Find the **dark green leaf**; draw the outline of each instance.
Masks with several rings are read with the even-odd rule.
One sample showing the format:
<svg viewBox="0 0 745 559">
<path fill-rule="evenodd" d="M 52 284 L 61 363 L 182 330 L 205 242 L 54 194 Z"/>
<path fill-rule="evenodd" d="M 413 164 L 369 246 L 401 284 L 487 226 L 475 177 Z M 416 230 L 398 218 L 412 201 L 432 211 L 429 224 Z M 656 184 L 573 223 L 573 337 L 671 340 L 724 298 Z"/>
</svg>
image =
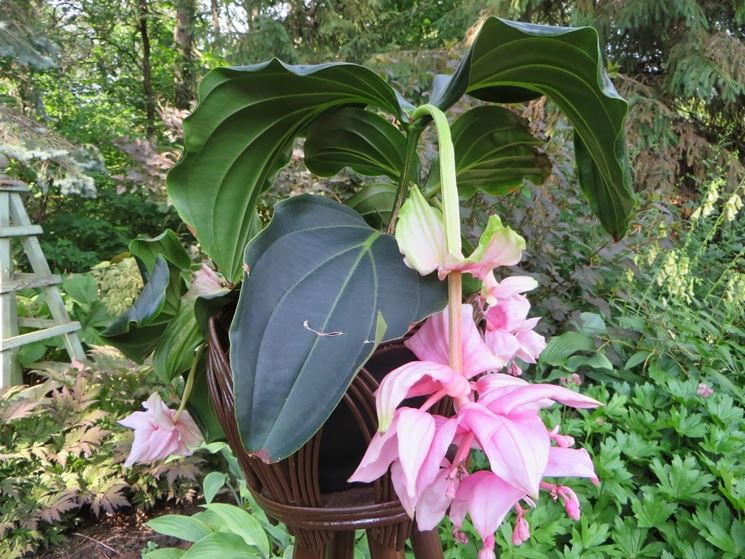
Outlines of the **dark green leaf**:
<svg viewBox="0 0 745 559">
<path fill-rule="evenodd" d="M 195 301 L 194 311 L 197 323 L 204 337 L 207 338 L 209 334 L 208 329 L 208 323 L 210 318 L 218 315 L 227 307 L 234 306 L 237 302 L 239 294 L 239 290 L 235 289 L 234 290 L 216 293 L 197 297 Z"/>
<path fill-rule="evenodd" d="M 451 129 L 455 152 L 457 181 L 460 195 L 464 198 L 470 198 L 479 188 L 492 195 L 502 195 L 512 192 L 521 186 L 525 178 L 541 184 L 550 170 L 550 165 L 547 158 L 539 153 L 534 146 L 542 143 L 530 134 L 524 121 L 512 111 L 497 106 L 481 106 L 466 112 L 453 122 Z M 439 165 L 433 165 L 428 189 L 439 184 Z"/>
<path fill-rule="evenodd" d="M 365 218 L 365 221 L 373 227 L 379 229 L 388 223 L 395 199 L 396 192 L 396 188 L 393 184 L 379 183 L 375 183 L 364 188 L 351 197 L 346 202 L 347 205 Z"/>
<path fill-rule="evenodd" d="M 383 175 L 398 181 L 404 164 L 403 159 L 406 142 L 405 136 L 392 124 L 381 116 L 366 110 L 355 107 L 346 107 L 327 116 L 321 117 L 308 129 L 304 146 L 305 164 L 312 173 L 322 176 L 333 176 L 347 166 L 362 175 L 375 176 Z"/>
<path fill-rule="evenodd" d="M 161 234 L 153 238 L 132 240 L 129 245 L 129 251 L 135 257 L 144 265 L 148 272 L 153 269 L 157 256 L 161 255 L 170 263 L 181 270 L 188 270 L 191 266 L 191 259 L 181 243 L 177 235 L 172 230 L 166 230 Z"/>
<path fill-rule="evenodd" d="M 551 98 L 569 118 L 575 128 L 577 168 L 582 190 L 605 229 L 618 239 L 625 234 L 633 208 L 633 196 L 623 136 L 623 126 L 628 104 L 619 96 L 605 73 L 596 30 L 589 27 L 567 28 L 520 23 L 491 17 L 485 21 L 469 52 L 451 79 L 439 78 L 430 101 L 442 108 L 450 107 L 464 92 L 482 100 L 505 103 L 518 102 L 545 95 Z"/>
<path fill-rule="evenodd" d="M 545 365 L 558 366 L 565 364 L 570 356 L 580 351 L 594 351 L 594 340 L 589 336 L 579 332 L 567 332 L 561 335 L 552 337 L 549 341 L 546 347 L 540 356 L 540 363 Z"/>
<path fill-rule="evenodd" d="M 166 301 L 166 295 L 171 278 L 168 265 L 163 257 L 158 255 L 148 282 L 132 306 L 122 315 L 115 320 L 101 335 L 108 343 L 119 349 L 128 357 L 139 363 L 143 362 L 158 343 L 173 315 L 162 312 Z"/>
<path fill-rule="evenodd" d="M 224 440 L 225 436 L 214 409 L 210 395 L 206 372 L 206 362 L 204 356 L 197 370 L 193 388 L 188 402 L 187 409 L 198 425 L 202 434 L 207 442 Z"/>
<path fill-rule="evenodd" d="M 230 357 L 235 385 L 236 413 L 243 442 L 247 449 L 269 460 L 280 460 L 295 451 L 315 433 L 336 406 L 357 371 L 364 363 L 375 346 L 377 320 L 379 312 L 387 324 L 386 339 L 398 338 L 406 332 L 410 324 L 442 308 L 446 301 L 445 284 L 432 277 L 423 278 L 403 264 L 395 239 L 370 228 L 358 214 L 344 206 L 320 197 L 298 196 L 277 204 L 273 221 L 247 248 L 245 260 L 251 272 L 245 280 L 230 333 L 231 347 Z"/>
<path fill-rule="evenodd" d="M 196 302 L 192 299 L 182 303 L 176 316 L 167 326 L 159 344 L 155 349 L 153 359 L 153 367 L 155 371 L 162 379 L 169 381 L 181 373 L 190 369 L 194 360 L 194 351 L 204 339 L 196 319 L 194 310 Z"/>
<path fill-rule="evenodd" d="M 261 192 L 267 188 L 276 172 L 287 163 L 292 141 L 318 117 L 331 109 L 351 105 L 360 106 L 371 105 L 401 118 L 401 110 L 394 90 L 372 71 L 354 64 L 338 63 L 309 66 L 290 66 L 275 59 L 269 62 L 236 68 L 219 68 L 208 73 L 200 84 L 198 107 L 184 123 L 185 149 L 181 162 L 168 174 L 168 190 L 175 206 L 181 216 L 195 231 L 204 251 L 212 257 L 228 280 L 234 282 L 240 280 L 243 251 L 251 235 L 250 220 Z"/>
</svg>

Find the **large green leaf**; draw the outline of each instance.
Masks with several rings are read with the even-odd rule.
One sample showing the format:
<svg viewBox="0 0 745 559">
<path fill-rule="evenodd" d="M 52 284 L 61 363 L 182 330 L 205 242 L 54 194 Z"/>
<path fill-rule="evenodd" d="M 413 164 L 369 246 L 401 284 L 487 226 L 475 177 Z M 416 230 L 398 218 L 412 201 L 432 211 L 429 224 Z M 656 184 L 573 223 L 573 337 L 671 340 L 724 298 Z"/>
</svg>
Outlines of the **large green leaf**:
<svg viewBox="0 0 745 559">
<path fill-rule="evenodd" d="M 526 24 L 489 17 L 484 23 L 470 50 L 451 79 L 438 78 L 431 102 L 445 109 L 466 92 L 479 99 L 495 102 L 519 102 L 544 95 L 549 96 L 562 110 L 574 125 L 578 173 L 582 190 L 605 229 L 618 239 L 625 234 L 633 208 L 633 196 L 623 136 L 623 125 L 628 105 L 618 94 L 605 73 L 596 30 L 589 27 L 571 28 Z"/>
<path fill-rule="evenodd" d="M 258 519 L 238 506 L 222 503 L 203 504 L 204 508 L 218 515 L 226 524 L 228 529 L 233 533 L 241 537 L 247 545 L 256 547 L 263 557 L 268 557 L 270 550 L 270 546 L 267 535 Z"/>
<path fill-rule="evenodd" d="M 294 452 L 314 434 L 332 412 L 356 373 L 374 349 L 379 313 L 387 324 L 386 339 L 398 338 L 408 330 L 410 324 L 444 307 L 446 300 L 446 285 L 432 276 L 424 278 L 405 266 L 394 238 L 369 227 L 360 215 L 349 208 L 327 199 L 304 195 L 285 200 L 277 205 L 272 223 L 247 246 L 245 261 L 251 271 L 244 281 L 230 333 L 230 359 L 234 381 L 237 418 L 243 443 L 248 450 L 269 461 L 281 460 Z"/>
<path fill-rule="evenodd" d="M 171 279 L 171 274 L 168 264 L 162 256 L 157 255 L 149 280 L 138 297 L 130 308 L 113 322 L 100 336 L 108 343 L 121 350 L 126 356 L 135 361 L 141 363 L 152 351 L 159 342 L 169 322 L 173 319 L 174 315 L 163 311 L 166 305 L 167 293 Z"/>
<path fill-rule="evenodd" d="M 387 183 L 374 183 L 365 187 L 346 200 L 346 205 L 353 209 L 362 216 L 374 228 L 380 229 L 388 223 L 395 200 L 396 194 L 396 188 L 393 184 Z"/>
<path fill-rule="evenodd" d="M 330 110 L 349 105 L 377 107 L 399 118 L 401 110 L 395 92 L 384 80 L 368 69 L 355 64 L 337 63 L 312 66 L 290 66 L 275 59 L 266 63 L 236 68 L 219 68 L 208 73 L 200 84 L 198 107 L 184 122 L 185 148 L 181 161 L 168 175 L 168 191 L 181 217 L 193 228 L 204 251 L 212 257 L 228 280 L 235 282 L 240 280 L 243 250 L 250 237 L 250 219 L 261 192 L 267 188 L 276 172 L 288 162 L 292 140 L 318 117 Z"/>
<path fill-rule="evenodd" d="M 190 542 L 194 542 L 214 532 L 208 526 L 201 521 L 190 516 L 168 514 L 150 520 L 146 523 L 149 528 L 161 534 L 185 540 Z"/>
<path fill-rule="evenodd" d="M 543 182 L 550 169 L 549 160 L 534 148 L 542 142 L 530 134 L 523 119 L 511 111 L 497 106 L 480 106 L 464 113 L 452 123 L 451 129 L 455 153 L 457 182 L 460 196 L 468 199 L 479 189 L 493 195 L 501 195 L 509 193 L 520 187 L 526 178 L 538 183 Z M 428 185 L 429 189 L 439 185 L 439 165 L 433 165 Z"/>
<path fill-rule="evenodd" d="M 151 271 L 154 265 L 156 257 L 160 255 L 177 268 L 181 270 L 188 270 L 191 266 L 191 259 L 181 243 L 177 235 L 172 230 L 168 229 L 159 235 L 153 238 L 136 239 L 131 241 L 129 245 L 129 251 L 135 257 L 145 266 L 146 270 Z"/>
<path fill-rule="evenodd" d="M 406 145 L 406 138 L 395 126 L 381 116 L 366 110 L 355 107 L 346 107 L 327 116 L 320 118 L 308 129 L 304 146 L 305 164 L 311 172 L 320 176 L 333 176 L 347 166 L 361 174 L 371 176 L 386 176 L 398 181 L 404 165 L 403 157 Z"/>
<path fill-rule="evenodd" d="M 182 303 L 175 318 L 168 324 L 158 345 L 155 349 L 153 357 L 153 369 L 163 380 L 170 381 L 180 373 L 190 369 L 193 363 L 195 355 L 195 349 L 205 340 L 195 315 L 195 299 L 190 299 Z"/>
</svg>

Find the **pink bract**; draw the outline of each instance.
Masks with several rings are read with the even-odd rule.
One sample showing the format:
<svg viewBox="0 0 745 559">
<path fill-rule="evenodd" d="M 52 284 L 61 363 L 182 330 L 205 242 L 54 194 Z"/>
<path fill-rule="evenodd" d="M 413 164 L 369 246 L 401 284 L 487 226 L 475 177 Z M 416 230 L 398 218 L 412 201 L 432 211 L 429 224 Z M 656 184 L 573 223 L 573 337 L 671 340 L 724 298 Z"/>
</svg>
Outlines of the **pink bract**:
<svg viewBox="0 0 745 559">
<path fill-rule="evenodd" d="M 200 445 L 203 440 L 202 436 L 196 424 L 187 412 L 183 410 L 176 421 L 176 411 L 168 408 L 162 401 L 158 394 L 154 393 L 142 404 L 146 411 L 136 411 L 118 423 L 134 430 L 134 441 L 129 455 L 123 466 L 129 467 L 136 463 L 150 463 L 164 459 L 171 455 L 187 456 L 192 454 L 194 449 Z"/>
</svg>

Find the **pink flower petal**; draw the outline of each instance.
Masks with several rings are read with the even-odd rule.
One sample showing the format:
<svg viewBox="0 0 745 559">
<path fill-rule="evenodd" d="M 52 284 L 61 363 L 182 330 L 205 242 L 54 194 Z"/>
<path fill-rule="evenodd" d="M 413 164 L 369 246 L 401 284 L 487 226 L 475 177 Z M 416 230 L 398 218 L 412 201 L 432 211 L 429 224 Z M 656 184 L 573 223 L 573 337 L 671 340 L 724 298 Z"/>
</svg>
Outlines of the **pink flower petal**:
<svg viewBox="0 0 745 559">
<path fill-rule="evenodd" d="M 357 482 L 364 482 L 369 483 L 379 478 L 384 475 L 390 465 L 398 457 L 397 448 L 397 416 L 391 424 L 389 429 L 384 433 L 376 432 L 372 438 L 364 455 L 359 466 L 348 480 L 350 483 Z"/>
<path fill-rule="evenodd" d="M 549 456 L 547 465 L 543 475 L 546 477 L 579 477 L 588 478 L 596 485 L 600 482 L 595 472 L 592 460 L 588 452 L 584 449 L 578 449 L 555 447 L 551 447 L 549 451 Z"/>
<path fill-rule="evenodd" d="M 186 295 L 187 298 L 193 298 L 201 296 L 211 295 L 226 290 L 223 284 L 223 280 L 204 262 L 201 267 L 195 274 L 191 285 Z"/>
<path fill-rule="evenodd" d="M 435 479 L 427 485 L 426 489 L 422 492 L 417 501 L 416 508 L 416 520 L 419 530 L 426 531 L 434 529 L 444 517 L 448 507 L 453 500 L 446 495 L 451 482 L 448 476 L 449 471 L 446 469 L 441 469 Z"/>
<path fill-rule="evenodd" d="M 525 322 L 531 306 L 527 298 L 521 295 L 514 295 L 512 297 L 500 300 L 494 305 L 489 308 L 486 313 L 487 325 L 487 330 L 499 330 L 512 333 L 517 330 Z"/>
<path fill-rule="evenodd" d="M 456 527 L 461 527 L 466 511 L 470 516 L 474 527 L 484 541 L 493 535 L 512 508 L 525 494 L 519 490 L 506 483 L 490 471 L 480 471 L 466 477 L 462 480 L 450 510 L 450 519 Z"/>
<path fill-rule="evenodd" d="M 432 361 L 447 365 L 449 364 L 449 308 L 430 317 L 414 335 L 404 343 L 420 360 Z M 463 373 L 469 378 L 484 371 L 501 369 L 505 363 L 497 356 L 492 353 L 483 341 L 473 318 L 473 309 L 471 305 L 463 305 L 461 319 Z"/>
<path fill-rule="evenodd" d="M 416 361 L 405 364 L 386 375 L 376 392 L 376 404 L 380 431 L 387 430 L 393 418 L 397 406 L 406 398 L 428 394 L 441 390 L 446 390 L 449 395 L 457 398 L 464 397 L 470 393 L 470 385 L 464 377 L 454 372 L 450 367 L 436 362 L 426 361 Z"/>
<path fill-rule="evenodd" d="M 154 429 L 157 425 L 152 421 L 151 416 L 148 412 L 137 411 L 117 422 L 121 425 L 135 430 L 142 429 Z"/>
<path fill-rule="evenodd" d="M 517 341 L 519 342 L 520 346 L 515 356 L 527 363 L 535 363 L 541 352 L 545 349 L 546 345 L 545 338 L 530 329 L 525 331 L 518 331 L 516 334 Z"/>
<path fill-rule="evenodd" d="M 435 435 L 435 421 L 429 413 L 409 408 L 404 408 L 398 412 L 398 424 L 397 428 L 398 438 L 398 456 L 403 472 L 406 491 L 409 497 L 416 498 L 417 480 L 419 473 L 426 459 Z"/>
<path fill-rule="evenodd" d="M 401 464 L 397 461 L 394 461 L 391 466 L 391 479 L 393 487 L 404 509 L 410 518 L 414 518 L 416 503 L 416 498 L 409 496 L 406 486 L 405 478 Z"/>
<path fill-rule="evenodd" d="M 490 451 L 487 455 L 493 472 L 514 487 L 519 488 L 523 493 L 534 497 L 538 496 L 540 482 L 547 463 L 550 446 L 550 440 L 548 432 L 540 418 L 536 415 L 531 414 L 509 419 L 503 418 L 503 425 L 492 435 Z"/>
<path fill-rule="evenodd" d="M 538 282 L 534 279 L 528 276 L 511 276 L 504 279 L 489 289 L 489 295 L 501 300 L 523 293 L 530 291 L 538 287 Z"/>
<path fill-rule="evenodd" d="M 520 343 L 513 334 L 499 330 L 487 330 L 484 337 L 485 343 L 489 349 L 501 362 L 506 363 L 513 359 L 520 348 Z"/>
<path fill-rule="evenodd" d="M 437 421 L 437 415 L 435 418 L 435 434 L 425 459 L 419 471 L 417 485 L 417 492 L 426 491 L 426 487 L 431 484 L 438 474 L 448 451 L 454 438 L 458 424 L 458 420 L 454 418 L 450 418 L 443 421 Z"/>
<path fill-rule="evenodd" d="M 491 411 L 498 414 L 520 413 L 531 410 L 535 410 L 550 406 L 552 401 L 576 408 L 592 408 L 600 406 L 600 402 L 588 397 L 563 387 L 549 384 L 533 384 L 516 389 L 489 402 L 488 406 Z"/>
</svg>

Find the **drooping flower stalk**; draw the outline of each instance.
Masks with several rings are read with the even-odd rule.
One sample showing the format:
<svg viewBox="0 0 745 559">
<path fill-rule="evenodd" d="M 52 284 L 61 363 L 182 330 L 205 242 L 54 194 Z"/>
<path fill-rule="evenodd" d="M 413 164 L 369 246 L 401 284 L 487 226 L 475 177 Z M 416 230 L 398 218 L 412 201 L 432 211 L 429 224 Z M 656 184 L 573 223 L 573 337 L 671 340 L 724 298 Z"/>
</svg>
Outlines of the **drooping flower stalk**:
<svg viewBox="0 0 745 559">
<path fill-rule="evenodd" d="M 196 370 L 206 347 L 206 344 L 202 344 L 195 349 L 194 361 L 188 374 L 180 404 L 176 412 L 175 411 L 174 421 L 178 421 L 188 402 L 194 383 L 194 379 L 196 375 Z"/>
<path fill-rule="evenodd" d="M 412 120 L 416 121 L 426 116 L 430 116 L 433 120 L 436 129 L 438 142 L 441 190 L 445 238 L 445 244 L 449 255 L 456 259 L 463 259 L 462 251 L 459 208 L 459 199 L 456 178 L 455 153 L 448 121 L 443 111 L 433 105 L 426 104 L 417 108 L 412 115 Z M 462 280 L 461 272 L 453 271 L 448 274 L 449 345 L 449 365 L 455 371 L 462 374 L 463 370 L 461 346 Z"/>
</svg>

